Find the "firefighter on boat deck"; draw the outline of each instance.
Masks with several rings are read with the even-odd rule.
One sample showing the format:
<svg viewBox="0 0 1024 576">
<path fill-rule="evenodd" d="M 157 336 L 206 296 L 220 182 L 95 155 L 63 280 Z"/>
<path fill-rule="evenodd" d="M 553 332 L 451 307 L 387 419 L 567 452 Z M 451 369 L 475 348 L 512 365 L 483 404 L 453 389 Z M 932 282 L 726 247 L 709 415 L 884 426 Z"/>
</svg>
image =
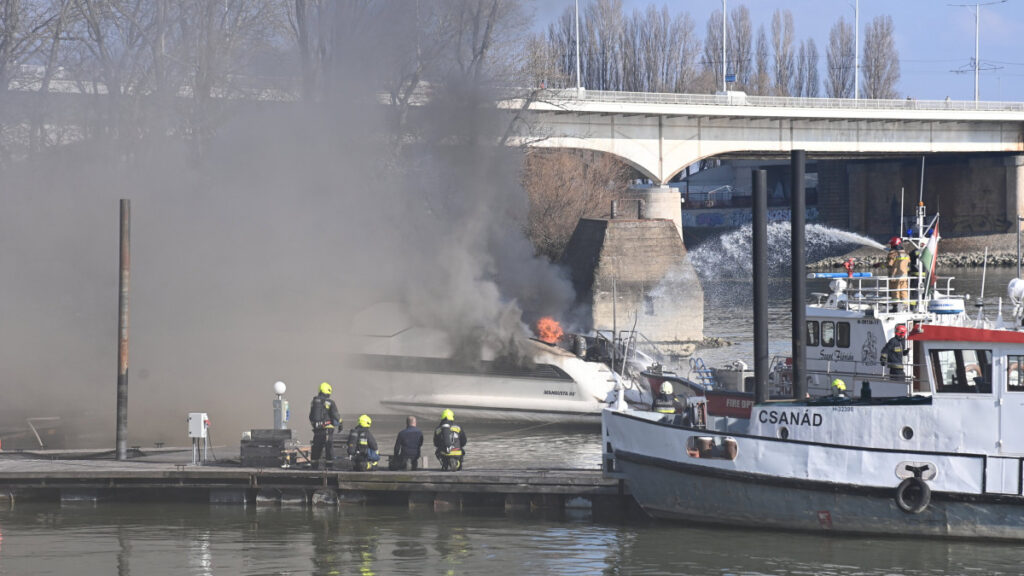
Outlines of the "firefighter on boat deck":
<svg viewBox="0 0 1024 576">
<path fill-rule="evenodd" d="M 881 363 L 888 366 L 889 370 L 890 376 L 895 376 L 904 377 L 904 358 L 909 355 L 909 351 L 906 340 L 907 330 L 905 324 L 898 324 L 894 329 L 895 334 L 886 344 L 881 351 Z"/>
<path fill-rule="evenodd" d="M 341 427 L 341 420 L 336 402 L 331 398 L 332 388 L 328 382 L 322 382 L 319 387 L 319 393 L 312 399 L 309 418 L 313 431 L 313 441 L 311 451 L 311 463 L 314 467 L 330 469 L 333 465 L 334 456 L 332 439 L 335 431 Z M 321 463 L 320 460 L 322 453 L 325 457 L 325 462 Z"/>
<path fill-rule="evenodd" d="M 377 469 L 379 459 L 378 446 L 376 441 L 370 430 L 372 420 L 368 415 L 364 414 L 358 417 L 358 425 L 350 431 L 347 451 L 352 462 L 354 471 L 372 471 Z"/>
<path fill-rule="evenodd" d="M 909 306 L 909 282 L 910 258 L 903 250 L 901 237 L 892 237 L 889 242 L 890 250 L 886 262 L 890 279 L 889 290 L 889 300 L 897 300 L 891 306 L 890 311 L 895 311 Z"/>
<path fill-rule="evenodd" d="M 682 413 L 684 408 L 682 403 L 673 393 L 673 388 L 671 383 L 666 381 L 661 383 L 658 393 L 653 402 L 653 411 L 664 414 L 677 414 Z"/>
<path fill-rule="evenodd" d="M 440 462 L 443 470 L 457 471 L 461 470 L 464 457 L 464 447 L 467 442 L 467 436 L 460 426 L 454 422 L 454 415 L 451 409 L 445 409 L 442 414 L 440 423 L 434 432 L 433 441 L 436 456 Z"/>
</svg>

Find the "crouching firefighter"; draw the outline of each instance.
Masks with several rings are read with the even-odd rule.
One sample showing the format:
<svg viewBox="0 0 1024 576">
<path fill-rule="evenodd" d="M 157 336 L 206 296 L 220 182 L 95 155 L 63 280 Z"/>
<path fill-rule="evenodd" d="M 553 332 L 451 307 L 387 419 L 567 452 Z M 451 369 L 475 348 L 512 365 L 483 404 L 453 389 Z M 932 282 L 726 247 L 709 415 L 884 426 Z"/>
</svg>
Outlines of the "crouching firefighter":
<svg viewBox="0 0 1024 576">
<path fill-rule="evenodd" d="M 352 462 L 354 471 L 372 471 L 377 469 L 379 459 L 378 446 L 376 441 L 370 430 L 372 422 L 368 415 L 364 414 L 358 417 L 358 425 L 351 430 L 348 439 L 348 453 Z"/>
<path fill-rule="evenodd" d="M 331 398 L 332 388 L 329 383 L 323 381 L 320 385 L 318 394 L 312 399 L 309 418 L 313 431 L 313 440 L 311 450 L 311 465 L 316 468 L 323 469 L 332 469 L 334 457 L 333 448 L 333 437 L 335 430 L 341 428 L 341 420 L 336 402 Z M 325 461 L 321 464 L 321 455 L 324 455 Z"/>
<path fill-rule="evenodd" d="M 652 405 L 653 410 L 664 415 L 661 421 L 675 425 L 683 425 L 683 420 L 685 411 L 685 407 L 678 397 L 674 395 L 673 387 L 671 383 L 666 381 L 660 384 L 659 392 Z"/>
<path fill-rule="evenodd" d="M 454 421 L 454 415 L 451 409 L 445 409 L 442 413 L 441 422 L 434 432 L 433 442 L 435 447 L 435 453 L 444 471 L 461 471 L 464 457 L 464 447 L 467 442 L 466 434 Z"/>
</svg>

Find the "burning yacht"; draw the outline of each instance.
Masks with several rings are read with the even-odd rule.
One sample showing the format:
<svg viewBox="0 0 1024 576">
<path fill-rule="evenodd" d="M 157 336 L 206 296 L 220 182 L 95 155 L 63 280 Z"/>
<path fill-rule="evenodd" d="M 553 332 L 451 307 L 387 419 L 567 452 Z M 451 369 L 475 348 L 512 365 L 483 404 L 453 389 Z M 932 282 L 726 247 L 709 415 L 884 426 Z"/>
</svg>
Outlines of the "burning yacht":
<svg viewBox="0 0 1024 576">
<path fill-rule="evenodd" d="M 599 424 L 601 411 L 614 398 L 617 385 L 623 388 L 626 400 L 650 405 L 651 395 L 630 375 L 638 373 L 634 368 L 650 361 L 648 357 L 620 343 L 615 347 L 603 336 L 565 336 L 554 319 L 544 319 L 538 325 L 538 338 L 523 339 L 514 358 L 484 347 L 478 357 L 465 358 L 444 331 L 417 325 L 399 305 L 387 303 L 374 306 L 357 317 L 353 327 L 360 342 L 359 351 L 349 356 L 350 366 L 367 382 L 371 382 L 383 412 L 434 416 L 442 409 L 449 408 L 456 411 L 460 418 L 496 420 Z M 360 321 L 372 317 L 373 323 Z"/>
</svg>

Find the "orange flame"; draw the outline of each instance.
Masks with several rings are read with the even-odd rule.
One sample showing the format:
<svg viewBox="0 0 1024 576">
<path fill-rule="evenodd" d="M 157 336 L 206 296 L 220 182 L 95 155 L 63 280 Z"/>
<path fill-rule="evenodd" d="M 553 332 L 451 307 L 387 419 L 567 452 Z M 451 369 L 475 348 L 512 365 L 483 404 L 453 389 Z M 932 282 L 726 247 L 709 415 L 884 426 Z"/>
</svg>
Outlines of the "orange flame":
<svg viewBox="0 0 1024 576">
<path fill-rule="evenodd" d="M 550 344 L 556 344 L 563 334 L 563 331 L 558 322 L 551 317 L 543 317 L 537 321 L 537 330 L 540 341 Z"/>
</svg>

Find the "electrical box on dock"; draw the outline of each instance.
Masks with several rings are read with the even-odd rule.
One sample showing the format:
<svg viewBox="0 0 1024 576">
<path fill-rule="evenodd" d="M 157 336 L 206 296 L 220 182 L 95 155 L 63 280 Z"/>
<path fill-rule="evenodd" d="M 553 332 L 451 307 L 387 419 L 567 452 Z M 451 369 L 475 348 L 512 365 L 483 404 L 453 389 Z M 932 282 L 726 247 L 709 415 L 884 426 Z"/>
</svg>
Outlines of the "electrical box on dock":
<svg viewBox="0 0 1024 576">
<path fill-rule="evenodd" d="M 209 420 L 207 414 L 208 413 L 192 412 L 188 414 L 188 434 L 190 438 L 207 438 L 208 432 Z"/>
</svg>

